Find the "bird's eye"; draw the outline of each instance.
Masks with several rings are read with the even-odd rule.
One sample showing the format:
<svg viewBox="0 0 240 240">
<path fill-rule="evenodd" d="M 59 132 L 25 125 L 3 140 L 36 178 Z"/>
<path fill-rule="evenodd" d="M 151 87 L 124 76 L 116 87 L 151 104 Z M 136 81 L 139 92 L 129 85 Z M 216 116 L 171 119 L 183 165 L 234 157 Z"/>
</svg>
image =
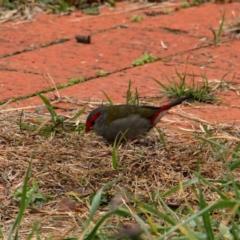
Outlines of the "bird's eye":
<svg viewBox="0 0 240 240">
<path fill-rule="evenodd" d="M 92 130 L 94 125 L 95 125 L 95 121 L 97 120 L 100 115 L 100 113 L 98 113 L 94 114 L 89 120 L 87 120 L 86 128 L 86 132 L 89 132 L 87 131 Z"/>
<path fill-rule="evenodd" d="M 91 121 L 90 124 L 90 129 L 93 129 L 93 125 L 95 124 L 95 121 Z"/>
</svg>

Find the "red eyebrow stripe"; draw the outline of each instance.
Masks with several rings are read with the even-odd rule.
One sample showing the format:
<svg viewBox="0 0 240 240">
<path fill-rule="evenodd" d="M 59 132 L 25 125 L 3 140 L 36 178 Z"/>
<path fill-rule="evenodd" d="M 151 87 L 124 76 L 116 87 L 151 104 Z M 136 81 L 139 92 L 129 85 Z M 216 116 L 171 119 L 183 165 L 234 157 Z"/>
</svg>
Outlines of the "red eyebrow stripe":
<svg viewBox="0 0 240 240">
<path fill-rule="evenodd" d="M 87 121 L 85 131 L 86 132 L 90 131 L 92 126 L 94 125 L 92 123 L 100 116 L 100 112 L 99 112 L 95 114 L 94 114 L 92 118 Z"/>
<path fill-rule="evenodd" d="M 92 122 L 96 120 L 100 115 L 100 112 L 97 112 L 97 113 L 93 115 L 93 116 L 90 120 L 90 122 Z"/>
</svg>

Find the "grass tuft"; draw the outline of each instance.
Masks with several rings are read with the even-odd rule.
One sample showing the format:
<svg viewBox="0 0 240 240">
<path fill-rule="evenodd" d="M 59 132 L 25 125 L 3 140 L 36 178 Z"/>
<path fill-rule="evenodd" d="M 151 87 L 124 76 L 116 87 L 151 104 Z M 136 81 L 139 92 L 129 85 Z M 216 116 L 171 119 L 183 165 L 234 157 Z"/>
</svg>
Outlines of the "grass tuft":
<svg viewBox="0 0 240 240">
<path fill-rule="evenodd" d="M 189 8 L 191 5 L 187 2 L 181 2 L 180 4 L 180 8 L 184 8 L 182 9 Z"/>
<path fill-rule="evenodd" d="M 160 59 L 156 57 L 151 54 L 147 53 L 146 52 L 143 56 L 138 59 L 134 60 L 133 62 L 133 66 L 139 66 L 149 63 L 154 62 Z"/>
<path fill-rule="evenodd" d="M 134 95 L 131 89 L 132 88 L 132 84 L 134 83 L 133 81 L 129 80 L 128 88 L 126 94 L 126 104 L 129 105 L 139 105 L 140 103 L 139 96 L 137 88 L 135 88 Z"/>
<path fill-rule="evenodd" d="M 160 86 L 162 90 L 163 94 L 174 98 L 177 98 L 185 96 L 188 97 L 192 97 L 195 101 L 208 103 L 212 103 L 217 101 L 217 98 L 212 94 L 208 79 L 206 75 L 202 76 L 202 82 L 201 84 L 197 83 L 193 75 L 191 78 L 190 82 L 187 82 L 187 77 L 186 72 L 183 76 L 176 70 L 177 79 L 169 79 L 168 77 L 169 84 L 168 86 L 162 83 L 158 80 L 154 79 Z"/>
<path fill-rule="evenodd" d="M 132 15 L 131 17 L 131 21 L 134 22 L 139 22 L 145 19 L 145 16 L 143 15 Z"/>
<path fill-rule="evenodd" d="M 55 110 L 53 105 L 49 102 L 47 98 L 40 94 L 37 94 L 42 100 L 51 117 L 51 119 L 45 120 L 40 119 L 40 118 L 35 120 L 30 124 L 26 124 L 23 122 L 22 115 L 21 116 L 19 123 L 18 121 L 17 123 L 22 131 L 26 130 L 32 132 L 32 135 L 36 135 L 48 137 L 58 134 L 65 135 L 65 133 L 69 132 L 76 131 L 79 133 L 83 132 L 84 128 L 83 124 L 78 125 L 77 127 L 73 124 L 85 111 L 87 107 L 88 106 L 86 106 L 81 109 L 71 118 L 67 120 L 64 116 L 57 114 Z"/>
<path fill-rule="evenodd" d="M 106 76 L 112 73 L 107 71 L 101 70 L 97 72 L 97 76 L 101 77 Z"/>
</svg>

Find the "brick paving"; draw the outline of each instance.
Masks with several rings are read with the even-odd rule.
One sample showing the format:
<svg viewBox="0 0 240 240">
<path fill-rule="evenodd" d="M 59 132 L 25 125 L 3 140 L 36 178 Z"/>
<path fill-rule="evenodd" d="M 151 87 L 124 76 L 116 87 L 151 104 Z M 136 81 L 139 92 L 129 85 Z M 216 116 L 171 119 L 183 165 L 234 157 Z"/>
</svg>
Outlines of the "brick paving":
<svg viewBox="0 0 240 240">
<path fill-rule="evenodd" d="M 231 81 L 236 91 L 229 89 L 218 90 L 217 95 L 221 101 L 220 105 L 201 104 L 185 107 L 186 111 L 212 122 L 230 122 L 239 123 L 240 115 L 240 101 L 237 91 L 239 87 L 240 69 L 239 38 L 224 34 L 219 44 L 213 45 L 213 36 L 209 28 L 218 28 L 224 11 L 226 15 L 226 21 L 234 20 L 233 11 L 238 16 L 240 12 L 240 3 L 228 3 L 219 5 L 210 3 L 184 9 L 179 8 L 179 2 L 156 4 L 129 3 L 123 2 L 117 4 L 115 9 L 107 6 L 102 7 L 100 15 L 95 16 L 83 15 L 79 10 L 68 16 L 64 16 L 45 14 L 36 15 L 33 20 L 26 22 L 9 22 L 1 25 L 0 50 L 0 102 L 5 103 L 11 99 L 15 99 L 15 102 L 7 104 L 4 108 L 13 107 L 17 108 L 31 106 L 33 110 L 42 103 L 40 99 L 34 95 L 38 92 L 43 92 L 51 100 L 55 99 L 56 93 L 54 85 L 66 86 L 57 93 L 62 97 L 87 102 L 98 102 L 107 101 L 102 91 L 107 93 L 115 103 L 124 103 L 125 95 L 129 80 L 134 81 L 133 88 L 137 87 L 140 95 L 145 99 L 159 96 L 160 88 L 151 78 L 155 78 L 168 85 L 166 77 L 170 78 L 176 75 L 176 67 L 179 73 L 184 73 L 186 62 L 188 60 L 187 74 L 194 74 L 197 81 L 205 73 L 209 80 L 221 80 L 225 73 L 229 73 L 224 80 Z M 132 62 L 147 52 L 160 59 L 158 61 L 140 66 L 133 66 Z M 75 36 L 80 35 L 91 35 L 91 44 L 76 43 Z M 173 9 L 171 14 L 148 16 L 146 12 L 150 13 L 163 11 L 167 9 Z M 132 15 L 144 15 L 145 17 L 141 22 L 131 22 Z M 67 86 L 73 78 L 86 80 L 71 86 Z M 57 106 L 74 107 L 74 102 L 56 103 Z M 100 71 L 110 72 L 108 76 L 98 77 Z"/>
</svg>

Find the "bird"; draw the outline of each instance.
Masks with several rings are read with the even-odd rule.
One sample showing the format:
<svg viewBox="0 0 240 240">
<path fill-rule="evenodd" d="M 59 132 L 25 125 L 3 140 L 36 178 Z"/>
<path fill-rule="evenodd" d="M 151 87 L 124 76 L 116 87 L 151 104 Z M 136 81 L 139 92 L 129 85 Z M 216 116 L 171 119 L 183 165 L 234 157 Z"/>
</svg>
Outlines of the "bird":
<svg viewBox="0 0 240 240">
<path fill-rule="evenodd" d="M 90 112 L 87 118 L 85 132 L 89 132 L 90 130 L 94 130 L 97 135 L 101 136 L 110 142 L 114 142 L 116 138 L 117 139 L 134 140 L 139 138 L 143 136 L 153 128 L 160 120 L 169 109 L 175 106 L 180 104 L 184 101 L 189 99 L 192 97 L 181 97 L 170 103 L 159 107 L 153 106 L 127 105 L 115 105 L 105 106 L 103 105 Z M 120 136 L 123 134 L 123 137 Z"/>
</svg>

